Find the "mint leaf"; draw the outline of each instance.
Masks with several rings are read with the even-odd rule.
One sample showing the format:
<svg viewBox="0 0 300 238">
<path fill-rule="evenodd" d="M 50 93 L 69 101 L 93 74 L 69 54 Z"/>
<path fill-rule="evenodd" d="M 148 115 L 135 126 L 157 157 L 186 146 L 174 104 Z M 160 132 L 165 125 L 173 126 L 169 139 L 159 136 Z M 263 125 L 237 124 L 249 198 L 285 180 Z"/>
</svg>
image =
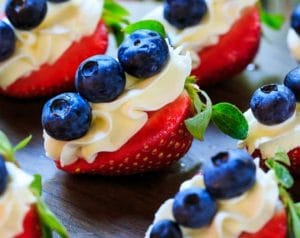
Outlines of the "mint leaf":
<svg viewBox="0 0 300 238">
<path fill-rule="evenodd" d="M 241 111 L 235 106 L 229 103 L 221 103 L 214 105 L 212 109 L 212 120 L 217 127 L 224 133 L 236 139 L 241 139 L 241 140 L 246 138 L 248 134 L 248 125 L 247 121 Z"/>
<path fill-rule="evenodd" d="M 36 204 L 39 216 L 42 222 L 46 229 L 46 233 L 48 232 L 49 234 L 49 228 L 51 231 L 55 231 L 61 238 L 69 238 L 68 233 L 66 229 L 60 222 L 56 217 L 48 208 L 44 202 L 38 196 L 37 201 L 37 203 Z"/>
<path fill-rule="evenodd" d="M 42 193 L 42 179 L 41 175 L 37 174 L 35 174 L 34 177 L 34 179 L 30 186 L 31 191 L 33 192 L 35 196 L 40 197 Z"/>
<path fill-rule="evenodd" d="M 284 149 L 280 148 L 279 148 L 275 154 L 275 155 L 272 159 L 276 161 L 280 162 L 288 166 L 290 166 L 291 165 L 290 160 L 287 154 Z"/>
<path fill-rule="evenodd" d="M 102 17 L 108 28 L 111 33 L 114 34 L 117 46 L 118 45 L 120 45 L 124 39 L 124 32 L 121 30 L 124 26 L 129 24 L 129 20 L 127 19 L 129 15 L 129 12 L 123 7 L 115 1 L 113 0 L 105 0 L 104 3 L 103 12 Z"/>
<path fill-rule="evenodd" d="M 274 170 L 277 182 L 282 186 L 287 189 L 292 187 L 294 183 L 294 180 L 287 168 L 282 165 L 276 161 L 272 159 L 267 159 L 266 162 L 266 164 L 269 168 Z"/>
<path fill-rule="evenodd" d="M 127 26 L 127 27 L 123 29 L 124 32 L 128 34 L 130 34 L 136 31 L 141 29 L 145 29 L 154 31 L 158 33 L 164 38 L 168 37 L 167 36 L 164 26 L 158 21 L 154 20 L 142 20 Z"/>
<path fill-rule="evenodd" d="M 28 137 L 24 139 L 20 142 L 13 148 L 14 152 L 16 152 L 22 149 L 27 146 L 30 141 L 31 141 L 32 137 L 31 135 L 29 136 Z"/>
<path fill-rule="evenodd" d="M 274 30 L 280 30 L 284 24 L 285 18 L 283 15 L 279 14 L 269 13 L 265 11 L 261 6 L 260 8 L 260 16 L 262 23 L 266 25 L 270 28 Z"/>
</svg>

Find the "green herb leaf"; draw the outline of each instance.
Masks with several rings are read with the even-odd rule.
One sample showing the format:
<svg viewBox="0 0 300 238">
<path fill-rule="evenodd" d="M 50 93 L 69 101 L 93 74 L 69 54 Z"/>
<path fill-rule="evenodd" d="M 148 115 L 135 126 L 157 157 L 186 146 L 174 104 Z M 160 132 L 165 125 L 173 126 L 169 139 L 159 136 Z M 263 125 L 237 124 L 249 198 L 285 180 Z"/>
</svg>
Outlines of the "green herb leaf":
<svg viewBox="0 0 300 238">
<path fill-rule="evenodd" d="M 212 109 L 212 120 L 217 127 L 224 133 L 236 139 L 244 139 L 247 137 L 248 133 L 248 125 L 247 121 L 241 111 L 235 106 L 229 103 L 220 103 L 215 105 L 214 105 Z"/>
<path fill-rule="evenodd" d="M 284 24 L 285 18 L 283 15 L 279 14 L 269 13 L 265 11 L 261 6 L 260 8 L 260 16 L 262 23 L 266 25 L 272 29 L 275 30 L 280 30 Z"/>
<path fill-rule="evenodd" d="M 294 183 L 294 180 L 287 168 L 282 165 L 276 161 L 272 159 L 267 159 L 266 161 L 266 165 L 270 168 L 274 170 L 277 181 L 280 185 L 287 189 L 292 187 Z"/>
<path fill-rule="evenodd" d="M 292 234 L 294 238 L 300 238 L 300 221 L 299 216 L 296 210 L 292 201 L 289 201 L 288 206 L 289 225 L 292 229 Z"/>
<path fill-rule="evenodd" d="M 164 26 L 158 21 L 154 20 L 142 20 L 129 25 L 125 28 L 123 30 L 125 33 L 130 34 L 136 31 L 141 29 L 145 29 L 154 31 L 158 33 L 164 38 L 168 37 L 167 36 Z"/>
<path fill-rule="evenodd" d="M 280 148 L 279 148 L 275 154 L 275 155 L 272 159 L 276 161 L 280 162 L 288 166 L 290 166 L 291 165 L 290 160 L 287 154 L 284 149 Z"/>
<path fill-rule="evenodd" d="M 103 12 L 102 17 L 108 28 L 109 28 L 110 32 L 114 34 L 117 45 L 121 44 L 124 38 L 124 33 L 122 30 L 123 26 L 129 24 L 129 20 L 127 19 L 129 15 L 129 12 L 123 7 L 114 0 L 105 0 L 104 3 Z"/>
<path fill-rule="evenodd" d="M 46 234 L 49 233 L 49 230 L 54 231 L 62 238 L 69 238 L 68 233 L 66 229 L 60 222 L 56 217 L 48 208 L 44 202 L 38 196 L 37 201 L 37 203 L 36 204 L 39 216 L 41 220 L 41 221 L 45 227 Z"/>
<path fill-rule="evenodd" d="M 30 186 L 31 191 L 33 192 L 35 196 L 40 197 L 42 193 L 42 179 L 41 175 L 37 174 L 35 174 L 34 177 L 34 179 Z"/>
<path fill-rule="evenodd" d="M 14 152 L 16 152 L 22 149 L 27 146 L 30 141 L 31 141 L 32 137 L 31 135 L 29 136 L 28 137 L 24 139 L 20 142 L 13 148 Z"/>
</svg>

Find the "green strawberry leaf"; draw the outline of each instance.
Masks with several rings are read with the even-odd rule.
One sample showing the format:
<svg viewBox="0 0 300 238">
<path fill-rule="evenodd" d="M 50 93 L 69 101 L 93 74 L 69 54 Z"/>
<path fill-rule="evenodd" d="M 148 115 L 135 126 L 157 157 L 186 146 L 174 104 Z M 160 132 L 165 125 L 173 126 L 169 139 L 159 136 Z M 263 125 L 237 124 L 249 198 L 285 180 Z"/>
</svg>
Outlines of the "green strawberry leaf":
<svg viewBox="0 0 300 238">
<path fill-rule="evenodd" d="M 35 174 L 34 177 L 34 179 L 30 186 L 31 191 L 33 192 L 35 196 L 40 197 L 42 193 L 42 179 L 41 175 L 37 174 Z"/>
<path fill-rule="evenodd" d="M 62 238 L 67 238 L 69 237 L 68 233 L 66 229 L 60 222 L 56 217 L 48 208 L 45 203 L 44 203 L 40 197 L 37 198 L 37 202 L 36 204 L 39 216 L 44 227 L 45 227 L 46 233 L 47 234 L 49 235 L 49 231 L 54 231 Z"/>
<path fill-rule="evenodd" d="M 270 13 L 266 11 L 261 7 L 260 8 L 260 16 L 261 22 L 270 28 L 274 30 L 280 30 L 284 24 L 285 18 L 283 15 L 279 14 Z"/>
<path fill-rule="evenodd" d="M 143 20 L 139 21 L 129 25 L 125 28 L 123 30 L 125 33 L 130 34 L 136 31 L 141 29 L 145 29 L 154 31 L 158 33 L 164 38 L 168 37 L 167 36 L 164 26 L 158 21 L 154 20 Z"/>
<path fill-rule="evenodd" d="M 269 168 L 274 170 L 277 181 L 283 187 L 288 189 L 292 187 L 294 183 L 294 180 L 287 168 L 283 166 L 283 165 L 272 159 L 267 159 L 266 162 L 266 164 Z"/>
<path fill-rule="evenodd" d="M 20 142 L 13 148 L 14 152 L 16 152 L 26 147 L 31 140 L 32 138 L 31 134 L 30 136 L 27 137 Z"/>
<path fill-rule="evenodd" d="M 285 165 L 290 166 L 291 164 L 288 156 L 284 149 L 280 148 L 279 148 L 275 154 L 275 155 L 272 159 L 279 162 L 283 163 Z"/>
<path fill-rule="evenodd" d="M 229 103 L 220 103 L 215 105 L 214 105 L 212 109 L 212 120 L 217 127 L 224 133 L 236 139 L 241 139 L 241 140 L 246 138 L 248 134 L 248 124 L 242 112 L 235 106 Z"/>
<path fill-rule="evenodd" d="M 102 17 L 108 28 L 111 33 L 114 34 L 117 46 L 118 45 L 120 45 L 124 39 L 124 33 L 122 30 L 123 26 L 129 24 L 128 15 L 129 17 L 129 12 L 123 7 L 114 0 L 105 0 L 104 3 L 103 12 Z"/>
<path fill-rule="evenodd" d="M 291 234 L 293 238 L 300 238 L 300 220 L 299 215 L 292 200 L 291 199 L 288 203 L 288 216 L 289 226 L 291 229 Z"/>
</svg>

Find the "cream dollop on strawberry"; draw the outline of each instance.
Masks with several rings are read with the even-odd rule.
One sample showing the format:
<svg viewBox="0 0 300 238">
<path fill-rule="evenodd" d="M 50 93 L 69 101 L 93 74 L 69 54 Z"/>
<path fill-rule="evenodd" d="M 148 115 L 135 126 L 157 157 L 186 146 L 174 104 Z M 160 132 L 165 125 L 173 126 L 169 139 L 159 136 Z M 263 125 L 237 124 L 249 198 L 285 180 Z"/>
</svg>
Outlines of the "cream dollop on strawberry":
<svg viewBox="0 0 300 238">
<path fill-rule="evenodd" d="M 0 63 L 0 87 L 4 89 L 12 84 L 18 79 L 24 76 L 28 76 L 32 72 L 39 69 L 43 64 L 54 64 L 67 49 L 75 42 L 79 41 L 82 37 L 91 35 L 95 31 L 100 19 L 103 6 L 103 0 L 91 0 L 87 1 L 79 0 L 71 0 L 58 4 L 47 2 L 48 8 L 46 17 L 38 27 L 30 31 L 23 31 L 14 29 L 17 39 L 16 49 L 13 55 L 6 60 Z M 5 17 L 4 21 L 9 24 L 11 23 Z"/>
<path fill-rule="evenodd" d="M 229 238 L 238 237 L 244 232 L 255 233 L 264 227 L 264 226 L 274 215 L 277 207 L 280 203 L 279 196 L 279 190 L 274 175 L 273 171 L 266 173 L 258 167 L 258 162 L 256 159 L 256 181 L 253 187 L 240 196 L 234 198 L 221 200 L 216 200 L 217 206 L 217 212 L 212 220 L 211 224 L 198 229 L 188 228 L 181 226 L 180 227 L 183 237 L 196 238 L 200 237 L 209 238 Z M 173 214 L 173 207 L 174 199 L 170 199 L 164 202 L 155 215 L 154 224 L 159 221 L 166 220 L 175 221 Z M 205 189 L 203 175 L 197 175 L 191 179 L 181 184 L 180 191 L 192 188 L 200 188 Z M 149 238 L 153 225 L 151 225 L 148 230 L 145 237 Z"/>
<path fill-rule="evenodd" d="M 56 140 L 44 132 L 45 145 L 46 153 L 55 160 L 60 160 L 61 166 L 69 165 L 73 163 L 81 157 L 91 164 L 95 160 L 96 156 L 99 152 L 112 152 L 117 150 L 123 145 L 145 125 L 148 119 L 148 112 L 159 110 L 179 97 L 183 91 L 185 82 L 191 71 L 191 59 L 189 54 L 181 54 L 181 48 L 174 49 L 169 46 L 170 58 L 164 69 L 158 74 L 141 81 L 141 80 L 127 74 L 126 76 L 127 84 L 124 92 L 116 100 L 106 103 L 91 103 L 93 118 L 91 127 L 87 134 L 81 138 L 67 142 Z M 170 91 L 170 85 L 172 85 L 172 89 Z"/>
<path fill-rule="evenodd" d="M 206 13 L 198 24 L 193 26 L 182 29 L 178 29 L 170 24 L 163 16 L 163 6 L 157 8 L 145 16 L 144 19 L 151 19 L 160 21 L 164 25 L 172 43 L 175 46 L 182 45 L 183 49 L 190 52 L 193 59 L 193 68 L 198 67 L 201 59 L 199 59 L 198 52 L 207 46 L 216 45 L 219 41 L 220 37 L 228 32 L 237 20 L 241 17 L 242 13 L 247 7 L 251 7 L 255 5 L 257 1 L 255 0 L 240 0 L 236 1 L 224 0 L 206 0 L 207 9 Z"/>
<path fill-rule="evenodd" d="M 6 162 L 6 166 L 8 171 L 9 176 L 9 180 L 6 189 L 2 195 L 0 195 L 0 237 L 14 237 L 19 234 L 23 233 L 23 222 L 26 215 L 29 211 L 32 204 L 36 203 L 36 198 L 30 189 L 30 186 L 33 180 L 32 176 L 27 174 L 18 168 L 13 164 L 9 162 Z"/>
</svg>

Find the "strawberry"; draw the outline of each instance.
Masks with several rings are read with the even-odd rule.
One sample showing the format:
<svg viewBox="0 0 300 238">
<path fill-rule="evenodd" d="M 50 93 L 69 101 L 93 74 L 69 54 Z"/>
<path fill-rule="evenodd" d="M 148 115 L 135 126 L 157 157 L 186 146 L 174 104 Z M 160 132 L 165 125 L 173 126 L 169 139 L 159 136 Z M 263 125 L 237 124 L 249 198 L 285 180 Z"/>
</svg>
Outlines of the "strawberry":
<svg viewBox="0 0 300 238">
<path fill-rule="evenodd" d="M 160 169 L 169 165 L 173 162 L 178 160 L 187 152 L 191 145 L 193 138 L 187 130 L 184 123 L 185 119 L 189 117 L 193 112 L 190 97 L 186 94 L 182 94 L 178 99 L 157 111 L 149 113 L 149 119 L 142 129 L 137 133 L 126 143 L 118 150 L 114 152 L 100 152 L 94 162 L 90 164 L 82 159 L 78 159 L 75 163 L 63 167 L 58 160 L 56 163 L 58 168 L 70 173 L 97 173 L 105 175 L 124 175 L 156 170 Z"/>
<path fill-rule="evenodd" d="M 108 31 L 102 20 L 100 21 L 95 32 L 90 36 L 84 37 L 78 42 L 74 42 L 60 58 L 52 65 L 45 64 L 41 66 L 39 70 L 33 72 L 28 76 L 23 77 L 19 79 L 14 83 L 5 89 L 0 89 L 1 93 L 8 96 L 20 98 L 29 98 L 45 96 L 72 89 L 74 86 L 74 76 L 79 64 L 85 59 L 93 55 L 105 53 L 108 45 Z"/>
<path fill-rule="evenodd" d="M 243 71 L 246 66 L 253 60 L 258 50 L 260 41 L 261 31 L 259 12 L 256 6 L 245 10 L 242 17 L 235 23 L 229 32 L 222 36 L 221 36 L 218 44 L 206 48 L 199 52 L 199 56 L 201 60 L 201 65 L 197 68 L 193 70 L 192 74 L 198 77 L 197 83 L 202 86 L 213 84 L 224 79 L 228 79 Z"/>
<path fill-rule="evenodd" d="M 279 209 L 270 221 L 259 231 L 253 234 L 248 233 L 244 233 L 239 237 L 242 238 L 285 238 L 287 234 L 288 227 L 287 216 L 286 211 L 283 209 Z"/>
<path fill-rule="evenodd" d="M 15 237 L 16 238 L 40 238 L 42 237 L 42 233 L 40 223 L 39 217 L 37 212 L 35 206 L 32 206 L 29 211 L 26 215 L 23 224 L 23 233 Z"/>
</svg>

